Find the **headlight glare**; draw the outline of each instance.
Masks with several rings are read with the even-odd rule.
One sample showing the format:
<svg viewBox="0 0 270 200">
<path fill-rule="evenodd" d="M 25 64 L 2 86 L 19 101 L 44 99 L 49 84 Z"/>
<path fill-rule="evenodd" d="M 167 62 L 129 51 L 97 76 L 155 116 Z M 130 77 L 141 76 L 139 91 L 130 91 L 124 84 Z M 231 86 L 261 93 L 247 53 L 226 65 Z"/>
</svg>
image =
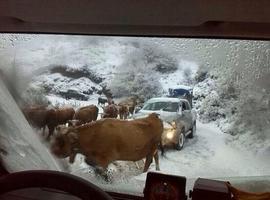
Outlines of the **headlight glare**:
<svg viewBox="0 0 270 200">
<path fill-rule="evenodd" d="M 166 135 L 166 136 L 168 139 L 172 139 L 174 135 L 174 131 L 168 131 Z"/>
</svg>

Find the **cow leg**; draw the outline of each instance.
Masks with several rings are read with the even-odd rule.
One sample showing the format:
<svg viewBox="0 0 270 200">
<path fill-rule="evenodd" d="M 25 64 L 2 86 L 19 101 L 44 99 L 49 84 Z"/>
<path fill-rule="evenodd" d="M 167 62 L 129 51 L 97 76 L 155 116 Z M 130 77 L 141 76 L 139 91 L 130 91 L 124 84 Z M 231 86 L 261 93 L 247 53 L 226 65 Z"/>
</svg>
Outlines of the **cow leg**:
<svg viewBox="0 0 270 200">
<path fill-rule="evenodd" d="M 92 159 L 88 157 L 86 157 L 85 160 L 85 162 L 89 165 L 94 167 L 95 174 L 100 176 L 101 177 L 107 182 L 111 182 L 111 181 L 107 173 L 107 166 L 108 166 L 107 162 L 104 162 L 106 159 L 103 161 L 103 159 L 98 158 Z"/>
<path fill-rule="evenodd" d="M 109 163 L 113 162 L 111 161 L 113 160 L 110 160 L 106 157 L 102 156 L 98 156 L 95 158 L 98 165 L 94 168 L 96 168 L 97 175 L 98 174 L 108 183 L 112 181 L 110 175 L 109 177 L 107 166 L 108 168 Z"/>
<path fill-rule="evenodd" d="M 45 130 L 46 126 L 43 126 L 42 129 L 42 136 L 45 136 Z"/>
<path fill-rule="evenodd" d="M 144 168 L 143 172 L 147 172 L 147 170 L 148 170 L 151 163 L 152 163 L 153 156 L 154 155 L 150 154 L 148 155 L 147 155 Z"/>
<path fill-rule="evenodd" d="M 108 183 L 112 181 L 111 180 L 107 172 L 108 172 L 106 168 L 105 170 L 103 167 L 98 166 L 94 168 L 96 169 L 94 170 L 96 175 L 99 175 L 102 179 Z"/>
<path fill-rule="evenodd" d="M 49 132 L 47 138 L 48 141 L 53 134 L 54 130 L 54 128 L 56 127 L 52 126 L 48 126 Z"/>
<path fill-rule="evenodd" d="M 74 152 L 70 154 L 72 155 L 69 156 L 69 163 L 72 163 L 70 164 L 74 163 L 76 156 L 77 153 Z"/>
<path fill-rule="evenodd" d="M 136 164 L 137 169 L 140 169 L 139 165 L 137 161 L 135 161 L 135 166 Z"/>
<path fill-rule="evenodd" d="M 95 161 L 92 159 L 88 157 L 86 157 L 85 160 L 86 163 L 90 166 L 94 167 L 94 171 L 96 175 L 101 175 L 99 176 L 104 177 L 104 169 L 101 167 L 97 165 L 96 161 Z"/>
<path fill-rule="evenodd" d="M 96 167 L 97 165 L 97 163 L 95 161 L 88 157 L 86 157 L 85 160 L 85 162 L 89 165 L 93 167 Z"/>
<path fill-rule="evenodd" d="M 158 152 L 157 150 L 154 155 L 154 158 L 157 172 L 158 171 L 160 171 L 159 161 L 159 157 Z"/>
</svg>

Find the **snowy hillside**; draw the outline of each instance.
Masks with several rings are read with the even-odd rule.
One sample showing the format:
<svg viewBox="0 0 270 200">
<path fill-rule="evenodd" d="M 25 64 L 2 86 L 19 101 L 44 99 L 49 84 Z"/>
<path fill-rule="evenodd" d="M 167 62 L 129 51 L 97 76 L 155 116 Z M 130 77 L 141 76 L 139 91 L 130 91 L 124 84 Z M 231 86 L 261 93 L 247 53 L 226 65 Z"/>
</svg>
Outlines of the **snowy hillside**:
<svg viewBox="0 0 270 200">
<path fill-rule="evenodd" d="M 133 55 L 140 50 L 133 42 L 123 42 L 123 39 L 113 40 L 106 40 L 99 41 L 99 39 L 82 45 L 82 41 L 77 41 L 76 38 L 67 42 L 64 37 L 56 41 L 52 39 L 55 43 L 50 40 L 46 47 L 37 47 L 37 44 L 43 45 L 38 42 L 31 46 L 31 50 L 25 51 L 17 51 L 16 58 L 24 65 L 33 65 L 31 74 L 32 78 L 30 87 L 42 89 L 46 94 L 50 96 L 54 95 L 66 99 L 73 99 L 86 101 L 101 92 L 103 87 L 119 90 L 120 85 L 127 88 L 130 87 L 125 79 L 121 80 L 123 77 L 121 70 L 127 70 L 129 74 L 133 68 L 132 63 L 129 67 L 125 62 L 131 58 L 127 56 L 133 56 L 137 65 L 142 68 L 135 69 L 133 73 L 137 76 L 142 73 L 151 86 L 151 76 L 156 75 L 153 79 L 158 81 L 161 87 L 157 88 L 159 95 L 163 95 L 168 92 L 168 88 L 183 84 L 191 84 L 198 67 L 196 63 L 189 61 L 182 60 L 180 55 L 175 61 L 166 54 L 162 52 L 155 53 L 151 52 L 154 47 L 142 46 L 145 50 L 146 55 Z M 24 54 L 31 55 L 34 59 L 31 61 L 26 59 Z M 146 68 L 144 66 L 144 59 L 148 62 L 147 67 L 151 70 L 143 72 Z M 132 87 L 144 87 L 139 79 L 136 85 Z M 175 66 L 173 70 L 168 73 L 166 72 L 171 66 Z M 120 81 L 119 85 L 114 86 L 115 80 Z M 156 68 L 159 66 L 165 66 L 162 68 Z M 131 95 L 130 91 L 126 96 Z M 53 45 L 56 47 L 49 47 Z M 121 68 L 118 66 L 124 66 Z"/>
</svg>

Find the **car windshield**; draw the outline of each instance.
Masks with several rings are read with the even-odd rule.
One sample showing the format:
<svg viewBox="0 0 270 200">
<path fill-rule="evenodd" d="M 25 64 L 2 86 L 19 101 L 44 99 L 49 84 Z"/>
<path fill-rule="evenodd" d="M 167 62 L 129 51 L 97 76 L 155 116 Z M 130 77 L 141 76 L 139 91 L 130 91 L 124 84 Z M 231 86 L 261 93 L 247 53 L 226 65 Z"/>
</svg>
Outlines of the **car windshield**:
<svg viewBox="0 0 270 200">
<path fill-rule="evenodd" d="M 161 110 L 171 112 L 177 112 L 177 111 L 179 107 L 179 103 L 175 102 L 155 102 L 151 103 L 146 103 L 144 107 L 141 109 L 146 110 L 153 111 L 157 111 Z"/>
<path fill-rule="evenodd" d="M 185 99 L 182 107 L 193 108 L 179 114 L 177 118 L 172 119 L 177 124 L 176 128 L 182 127 L 181 131 L 170 132 L 170 134 L 179 134 L 182 130 L 185 137 L 184 143 L 178 141 L 178 135 L 166 136 L 166 131 L 172 122 L 159 131 L 162 137 L 157 136 L 165 149 L 165 157 L 158 150 L 160 169 L 162 173 L 185 176 L 190 180 L 200 177 L 228 180 L 240 180 L 247 182 L 257 177 L 261 180 L 270 179 L 270 78 L 270 41 L 210 39 L 92 36 L 29 34 L 0 34 L 0 154 L 1 160 L 6 169 L 11 172 L 33 169 L 47 169 L 63 171 L 82 177 L 109 191 L 142 194 L 146 178 L 144 170 L 145 157 L 152 154 L 149 150 L 153 140 L 147 138 L 139 139 L 141 135 L 149 135 L 158 133 L 145 134 L 151 123 L 148 116 L 150 112 L 144 113 L 137 109 L 152 111 L 169 111 L 159 113 L 162 123 L 166 122 L 162 115 L 177 111 L 180 105 L 174 101 L 148 101 L 153 98 L 168 99 Z M 78 132 L 70 134 L 64 134 L 69 128 L 75 128 Z M 154 160 L 147 171 L 157 171 Z M 100 127 L 93 132 L 91 126 L 96 127 L 102 123 L 111 123 Z M 137 147 L 146 150 L 136 157 Z M 97 173 L 96 166 L 100 166 L 104 173 Z M 110 120 L 102 120 L 102 118 L 115 118 L 120 121 Z M 189 93 L 185 95 L 180 91 L 188 89 Z M 80 130 L 85 130 L 88 134 L 81 134 Z M 110 153 L 117 152 L 118 158 Z M 105 127 L 113 127 L 109 131 Z"/>
</svg>

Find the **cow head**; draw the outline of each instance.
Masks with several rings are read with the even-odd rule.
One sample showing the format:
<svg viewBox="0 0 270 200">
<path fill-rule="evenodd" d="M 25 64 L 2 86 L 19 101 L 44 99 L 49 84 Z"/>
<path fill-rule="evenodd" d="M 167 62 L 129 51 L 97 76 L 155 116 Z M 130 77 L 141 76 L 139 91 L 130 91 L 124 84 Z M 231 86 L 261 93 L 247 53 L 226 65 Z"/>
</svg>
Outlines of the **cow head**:
<svg viewBox="0 0 270 200">
<path fill-rule="evenodd" d="M 56 129 L 56 133 L 53 137 L 51 141 L 50 149 L 52 153 L 56 156 L 60 158 L 65 158 L 69 156 L 73 153 L 74 144 L 77 143 L 78 139 L 78 136 L 75 128 L 73 127 L 69 127 L 65 125 L 58 125 Z"/>
</svg>

